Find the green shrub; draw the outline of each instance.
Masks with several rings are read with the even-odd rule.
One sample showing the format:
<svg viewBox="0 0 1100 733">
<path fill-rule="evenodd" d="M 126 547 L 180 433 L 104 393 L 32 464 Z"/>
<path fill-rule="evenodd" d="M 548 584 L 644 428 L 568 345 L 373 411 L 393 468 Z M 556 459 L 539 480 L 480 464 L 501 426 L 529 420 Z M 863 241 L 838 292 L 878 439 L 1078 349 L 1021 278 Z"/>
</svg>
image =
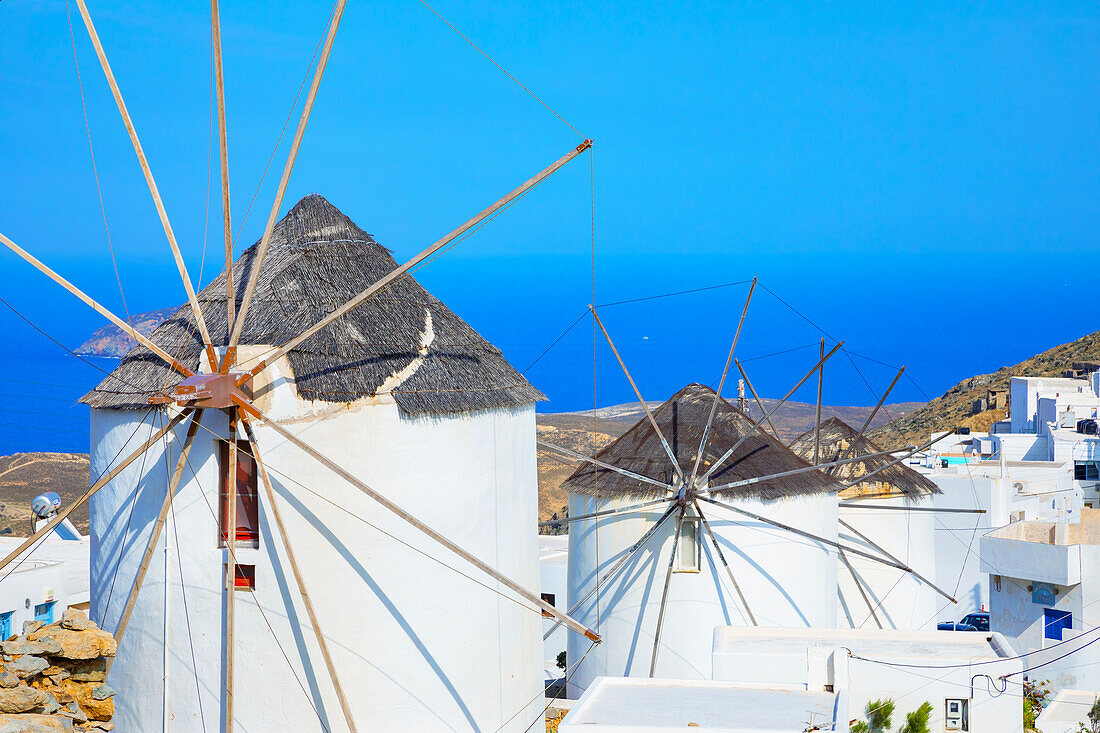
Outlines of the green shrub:
<svg viewBox="0 0 1100 733">
<path fill-rule="evenodd" d="M 887 733 L 892 724 L 892 715 L 896 706 L 893 701 L 889 699 L 881 699 L 869 702 L 866 707 L 865 716 L 867 723 L 866 733 Z"/>
<path fill-rule="evenodd" d="M 930 703 L 924 701 L 918 709 L 907 714 L 905 725 L 900 729 L 899 733 L 931 733 L 928 723 L 933 710 Z"/>
<path fill-rule="evenodd" d="M 562 669 L 566 669 L 566 651 L 562 650 L 564 651 L 559 652 L 556 658 L 556 663 L 558 668 Z"/>
</svg>

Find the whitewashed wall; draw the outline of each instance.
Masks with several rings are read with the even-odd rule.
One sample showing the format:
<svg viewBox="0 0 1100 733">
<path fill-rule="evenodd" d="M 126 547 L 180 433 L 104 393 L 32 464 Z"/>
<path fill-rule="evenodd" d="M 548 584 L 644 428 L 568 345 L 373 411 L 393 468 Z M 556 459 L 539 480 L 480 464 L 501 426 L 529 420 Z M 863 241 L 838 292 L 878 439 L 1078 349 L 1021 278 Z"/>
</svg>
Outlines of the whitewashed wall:
<svg viewBox="0 0 1100 733">
<path fill-rule="evenodd" d="M 838 567 L 838 618 L 840 625 L 856 628 L 917 629 L 935 628 L 938 604 L 946 602 L 932 586 L 911 574 L 851 553 L 845 554 L 852 571 L 841 562 Z M 930 507 L 931 501 L 913 500 L 901 496 L 858 503 L 866 505 L 895 506 L 897 510 L 839 507 L 839 518 L 856 530 L 840 525 L 838 531 L 841 543 L 880 557 L 880 552 L 867 539 L 930 580 L 936 575 L 934 513 L 901 510 L 910 507 Z"/>
<path fill-rule="evenodd" d="M 540 553 L 540 593 L 553 594 L 555 607 L 563 611 L 567 609 L 568 585 L 568 535 L 539 535 Z M 567 646 L 567 637 L 571 632 L 553 619 L 543 619 L 543 633 L 551 632 L 544 641 L 544 660 L 552 665 L 556 662 L 559 652 L 565 651 Z"/>
<path fill-rule="evenodd" d="M 493 589 L 498 585 L 430 541 L 260 424 L 256 430 L 288 531 L 360 730 L 523 730 L 541 710 L 542 668 L 539 613 L 498 594 L 440 564 L 452 565 Z M 260 397 L 261 408 L 284 418 L 284 425 L 367 483 L 463 547 L 535 592 L 538 586 L 536 523 L 537 492 L 534 407 L 495 410 L 442 418 L 402 419 L 391 399 L 346 410 L 297 402 L 283 380 L 273 394 Z M 223 660 L 222 570 L 225 552 L 215 546 L 218 478 L 215 436 L 200 430 L 189 460 L 197 475 L 186 472 L 167 533 L 168 549 L 158 551 L 109 680 L 118 691 L 116 721 L 120 730 L 202 730 L 220 727 Z M 346 728 L 281 544 L 272 540 L 273 520 L 261 486 L 260 549 L 237 551 L 239 563 L 256 563 L 256 593 L 236 592 L 235 717 L 241 730 L 321 731 Z M 114 630 L 167 484 L 165 458 L 154 448 L 144 465 L 134 463 L 94 499 L 92 511 L 93 618 Z M 92 410 L 92 472 L 97 474 L 124 445 L 140 418 L 139 414 Z M 202 423 L 223 437 L 228 426 L 224 414 L 208 411 Z M 167 459 L 174 466 L 186 424 L 179 427 Z M 149 434 L 145 428 L 130 441 L 135 445 Z M 340 509 L 370 521 L 373 529 Z"/>
<path fill-rule="evenodd" d="M 890 698 L 895 704 L 890 731 L 900 730 L 908 714 L 927 701 L 933 706 L 928 728 L 933 731 L 944 731 L 945 700 L 969 698 L 969 730 L 975 733 L 1023 733 L 1021 706 L 1021 674 L 1024 664 L 1001 634 L 976 634 L 971 632 L 828 629 L 716 629 L 714 637 L 714 679 L 741 685 L 769 686 L 786 684 L 805 685 L 811 690 L 820 690 L 823 684 L 833 685 L 836 692 L 847 689 L 850 718 L 862 721 L 870 701 Z M 1012 674 L 1005 689 L 1000 676 Z"/>
<path fill-rule="evenodd" d="M 833 548 L 703 502 L 703 509 L 752 611 L 762 626 L 836 626 L 837 559 Z M 619 576 L 600 591 L 598 609 L 594 596 L 575 613 L 575 618 L 599 631 L 603 639 L 572 673 L 567 696 L 576 697 L 598 676 L 648 676 L 663 585 L 675 532 L 675 515 L 638 551 Z M 700 531 L 701 573 L 673 573 L 655 676 L 676 679 L 710 679 L 712 634 L 715 626 L 749 624 L 705 533 Z M 600 517 L 598 533 L 595 520 L 574 521 L 570 528 L 569 583 L 570 607 L 593 585 L 598 570 L 600 576 L 659 519 L 665 507 L 659 506 L 638 513 Z M 823 494 L 773 501 L 735 500 L 739 507 L 835 541 L 837 534 L 836 497 Z M 571 517 L 598 510 L 596 499 L 573 494 L 568 504 Z M 591 642 L 571 633 L 567 657 L 571 667 L 588 651 Z M 636 504 L 638 499 L 601 499 L 599 510 Z"/>
<path fill-rule="evenodd" d="M 982 569 L 979 554 L 979 542 L 982 535 L 1011 521 L 1014 515 L 1019 519 L 1063 518 L 1075 522 L 1083 505 L 1083 493 L 1072 479 L 1071 468 L 1044 462 L 1006 462 L 1003 471 L 997 464 L 953 468 L 951 473 L 937 471 L 927 476 L 941 488 L 942 494 L 931 497 L 933 506 L 944 508 L 983 509 L 987 514 L 935 513 L 935 533 L 936 575 L 932 578 L 940 587 L 954 593 L 959 602 L 958 607 L 945 607 L 940 620 L 957 620 L 967 613 L 989 607 L 989 575 Z"/>
<path fill-rule="evenodd" d="M 69 602 L 66 587 L 65 567 L 61 562 L 36 559 L 37 555 L 32 551 L 29 559 L 24 559 L 5 569 L 0 586 L 0 613 L 12 612 L 11 634 L 22 634 L 23 624 L 35 619 L 35 606 L 50 601 L 55 601 L 53 613 L 54 619 L 59 621 Z M 13 542 L 6 546 L 0 545 L 5 555 L 17 547 L 17 543 Z M 11 538 L 20 540 L 24 538 Z"/>
</svg>

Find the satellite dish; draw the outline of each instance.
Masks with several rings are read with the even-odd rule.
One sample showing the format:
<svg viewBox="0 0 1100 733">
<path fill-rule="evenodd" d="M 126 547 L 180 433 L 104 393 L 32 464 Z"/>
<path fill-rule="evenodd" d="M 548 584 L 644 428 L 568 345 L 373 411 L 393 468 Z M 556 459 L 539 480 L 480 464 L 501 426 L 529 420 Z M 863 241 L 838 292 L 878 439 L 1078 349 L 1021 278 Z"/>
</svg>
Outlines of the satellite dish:
<svg viewBox="0 0 1100 733">
<path fill-rule="evenodd" d="M 46 492 L 32 499 L 31 507 L 34 514 L 38 517 L 44 519 L 49 517 L 59 509 L 61 505 L 61 497 L 55 492 Z"/>
</svg>

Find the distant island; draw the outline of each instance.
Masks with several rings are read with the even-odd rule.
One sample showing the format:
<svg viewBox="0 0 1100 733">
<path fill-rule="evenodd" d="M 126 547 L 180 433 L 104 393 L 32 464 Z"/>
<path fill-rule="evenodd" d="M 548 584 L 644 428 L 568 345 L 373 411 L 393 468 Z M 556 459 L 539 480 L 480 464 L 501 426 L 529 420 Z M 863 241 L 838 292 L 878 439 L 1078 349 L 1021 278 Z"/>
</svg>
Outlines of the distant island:
<svg viewBox="0 0 1100 733">
<path fill-rule="evenodd" d="M 134 340 L 115 325 L 107 325 L 94 332 L 91 337 L 75 350 L 78 355 L 99 357 L 120 358 L 137 344 Z M 127 322 L 143 335 L 147 336 L 181 307 L 179 305 L 132 315 Z"/>
</svg>

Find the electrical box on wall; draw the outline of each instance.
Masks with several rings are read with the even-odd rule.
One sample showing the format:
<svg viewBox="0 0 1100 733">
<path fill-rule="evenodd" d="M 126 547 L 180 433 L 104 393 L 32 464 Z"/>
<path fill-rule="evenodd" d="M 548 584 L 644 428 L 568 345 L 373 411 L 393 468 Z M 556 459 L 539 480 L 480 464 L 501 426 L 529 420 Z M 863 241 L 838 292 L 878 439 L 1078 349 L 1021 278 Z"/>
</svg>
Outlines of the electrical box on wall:
<svg viewBox="0 0 1100 733">
<path fill-rule="evenodd" d="M 968 699 L 945 699 L 944 729 L 948 731 L 968 731 Z"/>
</svg>

